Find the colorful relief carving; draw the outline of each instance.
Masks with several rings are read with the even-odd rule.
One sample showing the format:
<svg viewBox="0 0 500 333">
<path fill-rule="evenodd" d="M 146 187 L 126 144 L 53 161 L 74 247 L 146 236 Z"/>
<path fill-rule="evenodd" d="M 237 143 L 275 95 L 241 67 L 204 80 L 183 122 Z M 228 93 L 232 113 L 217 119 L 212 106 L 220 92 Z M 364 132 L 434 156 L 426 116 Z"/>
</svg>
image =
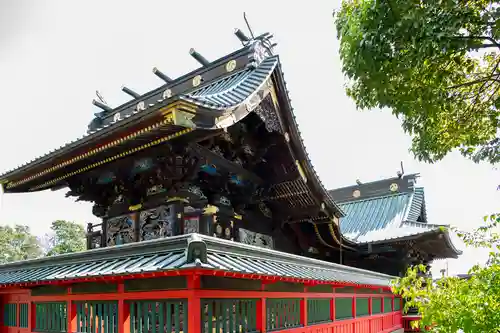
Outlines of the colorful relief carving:
<svg viewBox="0 0 500 333">
<path fill-rule="evenodd" d="M 140 232 L 140 240 L 147 240 L 166 237 L 173 236 L 174 232 L 175 217 L 170 206 L 160 206 L 155 208 L 146 210 L 140 212 L 139 220 Z"/>
<path fill-rule="evenodd" d="M 123 215 L 121 216 L 114 217 L 107 220 L 107 246 L 119 245 L 134 242 L 134 237 L 135 223 L 133 215 Z"/>
</svg>

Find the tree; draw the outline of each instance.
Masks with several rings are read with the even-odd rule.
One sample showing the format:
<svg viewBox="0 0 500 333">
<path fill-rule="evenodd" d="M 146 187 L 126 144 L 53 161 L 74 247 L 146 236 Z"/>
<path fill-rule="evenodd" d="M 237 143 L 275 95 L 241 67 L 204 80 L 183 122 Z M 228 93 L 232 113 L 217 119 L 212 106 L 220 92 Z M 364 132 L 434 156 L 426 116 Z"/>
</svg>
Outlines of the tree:
<svg viewBox="0 0 500 333">
<path fill-rule="evenodd" d="M 42 255 L 42 250 L 36 236 L 32 235 L 28 226 L 20 225 L 15 225 L 14 227 L 6 226 L 0 226 L 0 264 L 16 261 L 36 258 Z"/>
<path fill-rule="evenodd" d="M 428 1 L 400 0 L 344 0 L 335 20 L 340 46 L 340 54 L 343 72 L 348 77 L 347 94 L 355 100 L 358 109 L 389 108 L 402 122 L 404 130 L 413 137 L 412 151 L 419 160 L 433 162 L 443 158 L 449 151 L 459 148 L 462 153 L 477 162 L 482 160 L 495 163 L 500 161 L 500 119 L 499 115 L 500 99 L 500 0 L 450 0 Z"/>
<path fill-rule="evenodd" d="M 47 250 L 46 255 L 50 256 L 67 253 L 83 251 L 86 249 L 85 231 L 83 226 L 74 222 L 62 220 L 55 220 L 51 226 L 52 234 L 47 235 Z"/>
<path fill-rule="evenodd" d="M 393 291 L 399 294 L 406 299 L 405 309 L 416 306 L 422 316 L 420 327 L 432 327 L 432 331 L 455 333 L 460 329 L 468 333 L 487 333 L 500 331 L 500 257 L 499 253 L 500 247 L 500 235 L 495 229 L 500 223 L 500 213 L 486 218 L 488 224 L 470 233 L 463 233 L 459 234 L 469 246 L 490 248 L 491 250 L 488 262 L 483 266 L 474 266 L 469 272 L 471 279 L 461 279 L 454 277 L 441 279 L 434 283 L 431 279 L 422 277 L 419 273 L 425 271 L 423 267 L 410 268 L 405 277 L 401 278 L 394 283 Z"/>
</svg>

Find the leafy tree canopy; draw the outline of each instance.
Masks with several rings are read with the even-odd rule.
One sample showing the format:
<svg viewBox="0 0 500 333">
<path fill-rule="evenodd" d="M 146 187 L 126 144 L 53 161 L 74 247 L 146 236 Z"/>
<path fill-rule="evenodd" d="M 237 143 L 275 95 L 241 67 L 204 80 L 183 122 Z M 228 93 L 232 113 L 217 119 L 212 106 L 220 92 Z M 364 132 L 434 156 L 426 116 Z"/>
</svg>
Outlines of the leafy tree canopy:
<svg viewBox="0 0 500 333">
<path fill-rule="evenodd" d="M 48 238 L 48 250 L 46 255 L 50 256 L 67 253 L 83 251 L 86 250 L 85 231 L 83 226 L 74 222 L 62 220 L 57 220 L 52 223 L 51 229 L 53 233 Z"/>
<path fill-rule="evenodd" d="M 433 332 L 457 333 L 460 328 L 463 332 L 472 333 L 487 333 L 500 331 L 500 257 L 499 253 L 500 247 L 500 234 L 495 231 L 500 222 L 500 214 L 486 217 L 488 224 L 470 233 L 460 233 L 466 244 L 476 247 L 487 247 L 491 249 L 489 259 L 485 266 L 474 266 L 469 272 L 471 279 L 460 279 L 456 277 L 447 277 L 434 282 L 430 278 L 425 278 L 419 273 L 424 271 L 424 267 L 418 267 L 410 268 L 404 277 L 395 282 L 393 290 L 406 298 L 405 311 L 410 307 L 417 307 L 422 317 L 420 327 L 431 327 Z"/>
<path fill-rule="evenodd" d="M 42 255 L 42 249 L 36 237 L 30 233 L 30 230 L 28 226 L 16 225 L 14 227 L 6 226 L 0 226 L 0 264 L 2 264 L 14 261 L 30 259 L 36 258 Z"/>
<path fill-rule="evenodd" d="M 500 104 L 500 11 L 499 0 L 449 0 L 427 1 L 403 0 L 344 0 L 335 20 L 338 34 L 343 71 L 348 78 L 347 93 L 353 98 L 360 109 L 389 108 L 398 117 L 402 119 L 404 130 L 413 136 L 412 150 L 418 159 L 431 162 L 441 159 L 453 149 L 460 148 L 462 153 L 476 161 L 484 160 L 493 163 L 500 162 L 499 108 Z"/>
</svg>

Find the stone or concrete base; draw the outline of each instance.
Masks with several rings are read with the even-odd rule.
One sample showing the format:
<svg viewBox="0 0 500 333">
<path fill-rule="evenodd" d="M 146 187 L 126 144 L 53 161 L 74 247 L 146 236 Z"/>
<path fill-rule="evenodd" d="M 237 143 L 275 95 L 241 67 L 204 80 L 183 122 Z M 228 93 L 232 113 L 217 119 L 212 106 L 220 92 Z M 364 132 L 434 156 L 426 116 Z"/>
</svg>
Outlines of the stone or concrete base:
<svg viewBox="0 0 500 333">
<path fill-rule="evenodd" d="M 404 333 L 404 329 L 402 328 L 391 332 L 392 333 Z"/>
</svg>

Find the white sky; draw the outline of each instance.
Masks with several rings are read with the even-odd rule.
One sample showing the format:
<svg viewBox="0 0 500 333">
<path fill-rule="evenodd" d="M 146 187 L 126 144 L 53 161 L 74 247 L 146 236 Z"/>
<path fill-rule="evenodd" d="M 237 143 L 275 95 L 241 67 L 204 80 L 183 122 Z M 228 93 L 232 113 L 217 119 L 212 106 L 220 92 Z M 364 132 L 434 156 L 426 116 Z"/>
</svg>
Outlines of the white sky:
<svg viewBox="0 0 500 333">
<path fill-rule="evenodd" d="M 434 165 L 418 163 L 408 152 L 410 137 L 401 131 L 400 123 L 389 111 L 357 112 L 353 103 L 345 94 L 332 13 L 340 1 L 205 1 L 35 1 L 13 0 L 0 2 L 0 94 L 2 101 L 0 124 L 0 172 L 15 167 L 49 151 L 83 134 L 96 109 L 91 104 L 97 88 L 112 106 L 128 100 L 120 90 L 122 83 L 139 92 L 146 92 L 162 83 L 150 72 L 154 65 L 173 78 L 199 67 L 197 62 L 188 55 L 189 48 L 194 47 L 210 61 L 241 47 L 233 32 L 234 27 L 246 28 L 241 14 L 246 11 L 255 33 L 268 32 L 274 33 L 301 132 L 313 163 L 327 189 L 353 184 L 357 178 L 365 182 L 395 176 L 400 162 L 404 160 L 405 172 L 421 172 L 420 185 L 425 185 L 430 223 L 446 223 L 469 229 L 480 224 L 483 215 L 500 210 L 500 191 L 495 190 L 500 181 L 500 172 L 489 165 L 477 165 L 454 153 Z M 0 224 L 28 224 L 36 234 L 46 233 L 52 220 L 67 219 L 84 223 L 98 221 L 91 213 L 91 205 L 64 198 L 64 191 L 16 195 L 4 195 L 0 212 Z M 450 274 L 464 272 L 473 264 L 484 259 L 484 251 L 467 251 L 460 259 L 449 261 Z M 436 273 L 443 265 L 443 261 L 433 265 Z"/>
</svg>

